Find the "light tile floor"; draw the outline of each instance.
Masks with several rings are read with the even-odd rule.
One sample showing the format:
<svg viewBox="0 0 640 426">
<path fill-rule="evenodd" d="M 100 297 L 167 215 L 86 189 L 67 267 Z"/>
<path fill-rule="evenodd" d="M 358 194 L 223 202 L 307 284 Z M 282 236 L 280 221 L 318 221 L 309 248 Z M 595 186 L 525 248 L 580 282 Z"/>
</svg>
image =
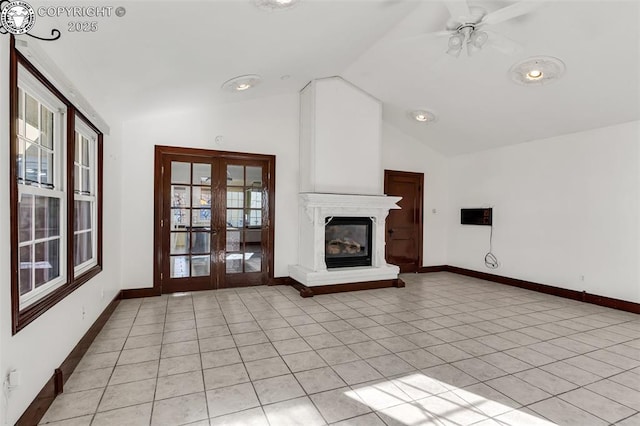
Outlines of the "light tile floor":
<svg viewBox="0 0 640 426">
<path fill-rule="evenodd" d="M 404 275 L 405 287 L 336 294 L 303 299 L 290 287 L 257 287 L 166 296 L 122 301 L 42 420 L 51 425 L 325 425 L 565 425 L 640 425 L 640 316 L 448 273 Z"/>
</svg>

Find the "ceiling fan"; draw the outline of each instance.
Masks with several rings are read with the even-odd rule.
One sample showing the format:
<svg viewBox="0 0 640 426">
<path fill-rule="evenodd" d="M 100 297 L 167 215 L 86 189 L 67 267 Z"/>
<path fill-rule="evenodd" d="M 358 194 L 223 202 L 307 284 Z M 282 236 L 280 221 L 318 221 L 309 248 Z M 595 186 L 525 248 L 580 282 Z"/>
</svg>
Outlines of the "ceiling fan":
<svg viewBox="0 0 640 426">
<path fill-rule="evenodd" d="M 505 53 L 512 53 L 520 47 L 513 41 L 499 34 L 487 30 L 486 27 L 500 23 L 529 13 L 541 7 L 541 2 L 530 0 L 523 0 L 489 13 L 481 7 L 471 6 L 465 1 L 444 1 L 451 16 L 446 24 L 445 30 L 423 35 L 424 36 L 449 36 L 447 54 L 458 57 L 465 46 L 469 56 L 481 50 L 489 40 L 491 46 Z"/>
</svg>

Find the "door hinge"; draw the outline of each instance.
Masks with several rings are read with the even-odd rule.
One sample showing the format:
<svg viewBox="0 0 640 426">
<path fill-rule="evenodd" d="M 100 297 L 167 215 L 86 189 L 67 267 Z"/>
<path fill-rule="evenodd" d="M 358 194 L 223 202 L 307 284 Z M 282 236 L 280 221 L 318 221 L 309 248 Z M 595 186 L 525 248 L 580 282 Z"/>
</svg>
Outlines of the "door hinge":
<svg viewBox="0 0 640 426">
<path fill-rule="evenodd" d="M 161 166 L 161 174 L 164 174 L 164 166 Z"/>
<path fill-rule="evenodd" d="M 165 226 L 164 225 L 164 221 L 165 220 L 161 219 L 161 227 Z"/>
<path fill-rule="evenodd" d="M 163 273 L 160 273 L 160 280 L 164 279 L 163 278 Z"/>
</svg>

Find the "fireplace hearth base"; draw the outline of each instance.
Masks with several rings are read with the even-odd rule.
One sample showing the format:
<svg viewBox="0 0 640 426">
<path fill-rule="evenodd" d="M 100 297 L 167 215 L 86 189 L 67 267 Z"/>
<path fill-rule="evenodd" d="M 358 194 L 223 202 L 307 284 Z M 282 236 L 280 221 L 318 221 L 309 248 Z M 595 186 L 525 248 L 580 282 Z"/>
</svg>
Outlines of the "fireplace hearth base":
<svg viewBox="0 0 640 426">
<path fill-rule="evenodd" d="M 344 284 L 324 285 L 309 287 L 289 277 L 287 281 L 288 284 L 298 290 L 301 297 L 305 298 L 312 297 L 316 295 L 330 294 L 335 293 L 354 291 L 388 288 L 392 287 L 401 288 L 405 287 L 405 283 L 400 278 L 384 280 L 357 282 Z"/>
</svg>

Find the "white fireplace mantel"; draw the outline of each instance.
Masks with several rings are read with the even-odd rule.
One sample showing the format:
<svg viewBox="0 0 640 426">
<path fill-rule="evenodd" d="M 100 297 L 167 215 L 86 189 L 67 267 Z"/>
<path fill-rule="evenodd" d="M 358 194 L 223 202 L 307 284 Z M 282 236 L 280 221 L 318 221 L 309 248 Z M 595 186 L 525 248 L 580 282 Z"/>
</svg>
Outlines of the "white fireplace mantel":
<svg viewBox="0 0 640 426">
<path fill-rule="evenodd" d="M 371 217 L 376 218 L 382 215 L 383 222 L 386 217 L 390 209 L 401 209 L 396 203 L 401 200 L 401 197 L 362 195 L 338 194 L 304 193 L 299 194 L 300 207 L 305 211 L 306 215 L 312 223 L 315 223 L 318 212 L 323 217 L 337 216 L 342 217 L 354 216 L 355 217 Z"/>
<path fill-rule="evenodd" d="M 300 193 L 299 197 L 300 219 L 299 264 L 290 266 L 290 275 L 296 280 L 308 286 L 339 284 L 354 282 L 394 279 L 398 277 L 399 270 L 397 266 L 387 264 L 385 260 L 385 221 L 390 209 L 401 209 L 396 203 L 400 201 L 401 197 L 366 195 L 309 193 Z M 325 226 L 328 220 L 333 217 L 369 217 L 372 221 L 372 265 L 367 267 L 343 268 L 337 268 L 327 269 L 325 261 Z"/>
</svg>

